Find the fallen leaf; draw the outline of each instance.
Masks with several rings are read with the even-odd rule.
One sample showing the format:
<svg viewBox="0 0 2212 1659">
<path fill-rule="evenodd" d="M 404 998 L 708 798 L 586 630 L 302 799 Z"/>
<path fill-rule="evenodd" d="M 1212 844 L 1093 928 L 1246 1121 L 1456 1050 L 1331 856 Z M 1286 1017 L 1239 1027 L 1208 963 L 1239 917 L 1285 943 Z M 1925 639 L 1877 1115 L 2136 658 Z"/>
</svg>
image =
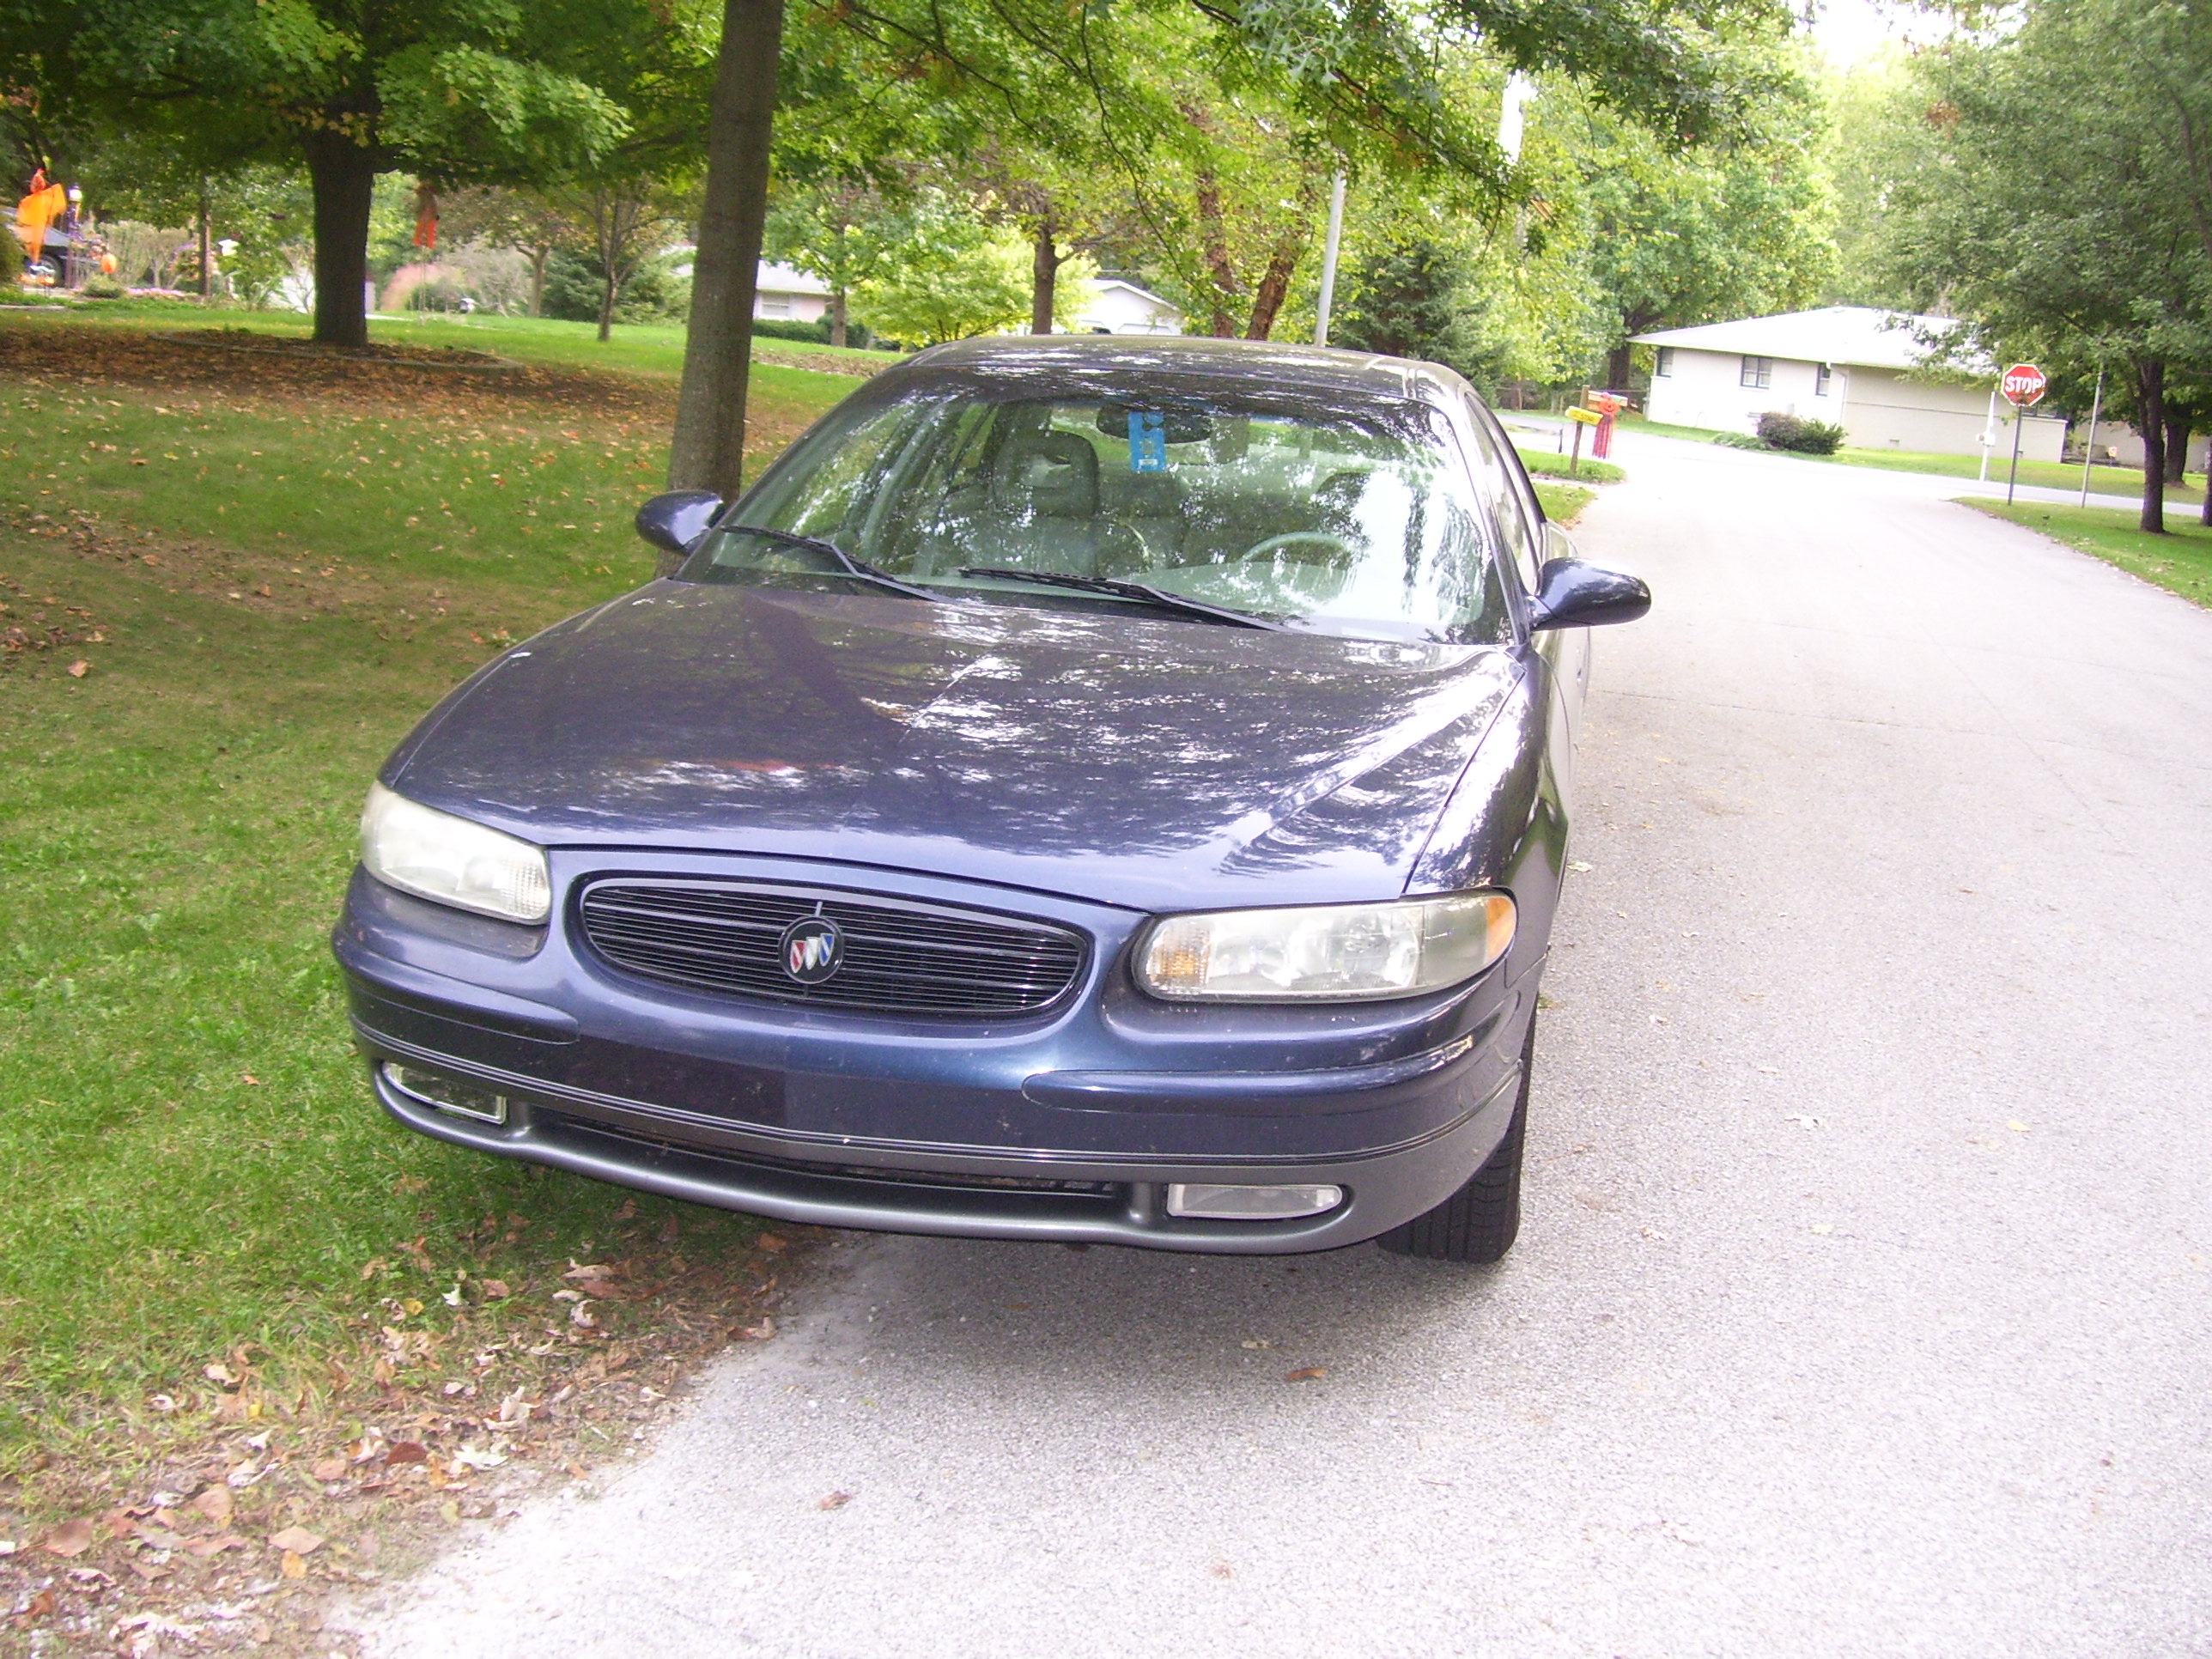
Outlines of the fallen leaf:
<svg viewBox="0 0 2212 1659">
<path fill-rule="evenodd" d="M 843 1507 L 852 1500 L 853 1494 L 842 1491 L 832 1492 L 818 1499 L 816 1506 L 818 1510 L 825 1511 L 834 1510 Z"/>
<path fill-rule="evenodd" d="M 758 1341 L 770 1340 L 776 1334 L 776 1325 L 772 1316 L 764 1315 L 756 1326 L 738 1328 L 737 1334 L 744 1340 Z"/>
<path fill-rule="evenodd" d="M 2006 1127 L 2011 1132 L 2025 1133 L 2031 1132 L 2031 1126 L 2025 1122 L 2015 1120 L 2008 1121 Z"/>
<path fill-rule="evenodd" d="M 418 1175 L 404 1175 L 394 1180 L 393 1189 L 395 1194 L 403 1196 L 410 1195 L 423 1191 L 429 1184 L 428 1178 Z"/>
<path fill-rule="evenodd" d="M 350 1466 L 343 1456 L 332 1456 L 318 1461 L 310 1467 L 310 1474 L 318 1481 L 327 1483 L 343 1480 Z"/>
<path fill-rule="evenodd" d="M 1571 871 L 1577 873 L 1588 872 L 1594 867 L 1589 864 L 1580 860 L 1571 860 L 1566 867 Z"/>
<path fill-rule="evenodd" d="M 73 1558 L 84 1553 L 94 1540 L 94 1521 L 90 1517 L 82 1517 L 64 1522 L 51 1530 L 41 1540 L 40 1547 L 52 1554 L 66 1558 Z"/>
<path fill-rule="evenodd" d="M 788 1249 L 788 1241 L 777 1235 L 769 1232 L 762 1232 L 754 1241 L 756 1248 L 770 1254 L 781 1254 Z"/>
<path fill-rule="evenodd" d="M 72 678 L 82 678 L 88 672 L 91 665 L 88 660 L 79 659 L 71 663 L 66 671 Z"/>
<path fill-rule="evenodd" d="M 226 1387 L 234 1386 L 240 1379 L 223 1364 L 218 1362 L 203 1367 L 203 1376 L 208 1380 Z"/>
<path fill-rule="evenodd" d="M 1808 1131 L 1816 1130 L 1822 1127 L 1823 1120 L 1815 1115 L 1802 1114 L 1790 1114 L 1784 1120 L 1792 1122 Z"/>
<path fill-rule="evenodd" d="M 260 1080 L 251 1073 L 241 1073 L 241 1079 L 246 1084 L 251 1085 L 258 1086 Z"/>
<path fill-rule="evenodd" d="M 611 1266 L 599 1263 L 577 1265 L 572 1260 L 570 1266 L 562 1274 L 563 1279 L 573 1280 L 606 1280 L 611 1279 L 615 1271 Z"/>
<path fill-rule="evenodd" d="M 325 1540 L 321 1536 L 295 1525 L 272 1534 L 269 1540 L 270 1546 L 292 1554 L 305 1556 L 319 1548 Z"/>
<path fill-rule="evenodd" d="M 487 1449 L 476 1449 L 465 1446 L 453 1455 L 453 1461 L 455 1465 L 480 1471 L 498 1468 L 507 1461 L 505 1454 Z"/>
<path fill-rule="evenodd" d="M 57 1603 L 51 1589 L 42 1589 L 23 1607 L 21 1617 L 33 1618 L 49 1615 L 56 1612 Z"/>
<path fill-rule="evenodd" d="M 512 1294 L 509 1286 L 505 1281 L 495 1279 L 488 1279 L 479 1281 L 480 1286 L 488 1298 L 495 1300 L 505 1299 Z"/>
<path fill-rule="evenodd" d="M 183 1540 L 180 1547 L 187 1553 L 198 1558 L 205 1559 L 228 1549 L 249 1547 L 249 1540 L 235 1533 L 226 1532 L 218 1535 Z"/>
<path fill-rule="evenodd" d="M 296 1553 L 287 1551 L 283 1554 L 280 1571 L 283 1578 L 294 1580 L 305 1578 L 307 1572 L 305 1559 Z"/>
<path fill-rule="evenodd" d="M 210 1486 L 191 1501 L 191 1507 L 212 1522 L 219 1530 L 227 1529 L 234 1513 L 234 1495 L 227 1484 L 216 1484 Z"/>
<path fill-rule="evenodd" d="M 393 1444 L 386 1451 L 383 1461 L 386 1466 L 426 1463 L 428 1455 L 427 1448 L 419 1443 L 400 1442 Z"/>
<path fill-rule="evenodd" d="M 1327 1374 L 1326 1368 L 1320 1366 L 1309 1366 L 1293 1370 L 1286 1374 L 1285 1379 L 1285 1382 L 1295 1382 L 1322 1380 Z"/>
<path fill-rule="evenodd" d="M 1819 1236 L 1828 1236 L 1833 1232 L 1833 1224 L 1825 1223 L 1811 1224 L 1808 1231 Z"/>
<path fill-rule="evenodd" d="M 1780 1075 L 1779 1068 L 1767 1066 L 1759 1066 L 1754 1068 L 1759 1073 L 1767 1075 Z"/>
</svg>

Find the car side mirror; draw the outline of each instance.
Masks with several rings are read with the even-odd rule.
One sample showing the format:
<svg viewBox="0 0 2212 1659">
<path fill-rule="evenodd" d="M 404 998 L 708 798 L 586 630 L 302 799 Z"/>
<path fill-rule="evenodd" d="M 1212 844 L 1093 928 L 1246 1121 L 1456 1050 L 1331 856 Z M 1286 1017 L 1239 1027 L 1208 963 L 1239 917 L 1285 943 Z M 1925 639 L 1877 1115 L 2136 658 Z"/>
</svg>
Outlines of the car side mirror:
<svg viewBox="0 0 2212 1659">
<path fill-rule="evenodd" d="M 640 537 L 661 551 L 661 574 L 668 574 L 688 553 L 722 510 L 721 497 L 709 491 L 680 490 L 657 495 L 642 504 L 635 516 L 634 526 Z"/>
<path fill-rule="evenodd" d="M 1568 558 L 1552 558 L 1542 566 L 1530 622 L 1531 630 L 1628 623 L 1642 618 L 1650 608 L 1651 598 L 1648 586 L 1640 578 Z"/>
</svg>

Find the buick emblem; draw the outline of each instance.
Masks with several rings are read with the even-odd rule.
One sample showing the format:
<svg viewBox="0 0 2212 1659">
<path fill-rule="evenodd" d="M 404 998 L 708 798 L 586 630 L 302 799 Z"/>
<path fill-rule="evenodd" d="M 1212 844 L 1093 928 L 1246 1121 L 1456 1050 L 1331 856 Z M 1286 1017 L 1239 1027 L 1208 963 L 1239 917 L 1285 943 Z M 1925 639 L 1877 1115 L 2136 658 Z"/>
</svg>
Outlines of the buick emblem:
<svg viewBox="0 0 2212 1659">
<path fill-rule="evenodd" d="M 843 933 L 834 922 L 820 915 L 809 915 L 794 921 L 783 932 L 781 940 L 783 969 L 790 979 L 802 985 L 819 985 L 834 977 L 842 965 L 845 943 Z"/>
</svg>

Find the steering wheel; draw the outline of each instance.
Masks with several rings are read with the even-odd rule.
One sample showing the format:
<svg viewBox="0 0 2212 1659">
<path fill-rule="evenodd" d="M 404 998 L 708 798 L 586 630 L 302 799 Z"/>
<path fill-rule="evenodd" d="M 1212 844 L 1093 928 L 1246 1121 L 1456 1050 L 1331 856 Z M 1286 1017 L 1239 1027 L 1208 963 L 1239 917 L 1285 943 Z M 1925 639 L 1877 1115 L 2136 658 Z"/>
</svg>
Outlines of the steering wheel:
<svg viewBox="0 0 2212 1659">
<path fill-rule="evenodd" d="M 1335 534 L 1317 531 L 1294 531 L 1268 537 L 1234 556 L 1232 562 L 1249 561 L 1273 555 L 1284 547 L 1302 544 L 1318 544 L 1328 550 L 1322 556 L 1293 556 L 1292 562 L 1334 566 L 1351 562 L 1356 556 L 1347 543 Z"/>
</svg>

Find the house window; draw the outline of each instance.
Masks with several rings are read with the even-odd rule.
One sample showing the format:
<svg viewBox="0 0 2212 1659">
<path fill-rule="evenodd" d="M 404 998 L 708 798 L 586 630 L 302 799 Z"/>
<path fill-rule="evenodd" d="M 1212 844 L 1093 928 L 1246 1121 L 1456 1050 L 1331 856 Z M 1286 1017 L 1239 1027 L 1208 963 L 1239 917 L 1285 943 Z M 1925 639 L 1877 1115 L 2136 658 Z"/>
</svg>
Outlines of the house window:
<svg viewBox="0 0 2212 1659">
<path fill-rule="evenodd" d="M 1830 396 L 1832 379 L 1832 370 L 1830 365 L 1824 363 L 1817 366 L 1814 389 L 1814 396 L 1824 398 Z"/>
<path fill-rule="evenodd" d="M 758 314 L 765 318 L 785 318 L 793 315 L 793 303 L 788 296 L 761 295 L 759 298 Z"/>
<path fill-rule="evenodd" d="M 1744 388 L 1766 389 L 1771 387 L 1774 360 L 1769 357 L 1745 356 L 1741 359 L 1740 385 Z"/>
<path fill-rule="evenodd" d="M 1654 373 L 1656 377 L 1671 377 L 1674 371 L 1674 348 L 1668 346 L 1657 347 Z"/>
</svg>

